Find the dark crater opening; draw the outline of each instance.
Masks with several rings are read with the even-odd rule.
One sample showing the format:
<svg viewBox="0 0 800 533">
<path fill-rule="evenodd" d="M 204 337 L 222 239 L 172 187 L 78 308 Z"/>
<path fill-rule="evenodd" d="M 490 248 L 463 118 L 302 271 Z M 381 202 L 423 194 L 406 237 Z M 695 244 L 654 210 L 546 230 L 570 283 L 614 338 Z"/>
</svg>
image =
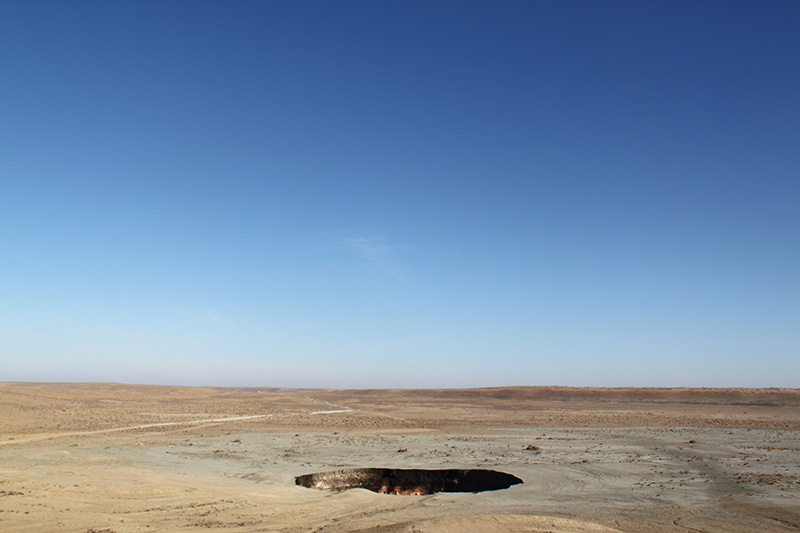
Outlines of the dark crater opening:
<svg viewBox="0 0 800 533">
<path fill-rule="evenodd" d="M 471 469 L 438 470 L 374 468 L 359 468 L 301 475 L 296 478 L 296 485 L 323 490 L 338 491 L 353 488 L 363 488 L 383 494 L 425 495 L 440 492 L 478 492 L 504 489 L 524 482 L 511 474 L 491 470 Z"/>
</svg>

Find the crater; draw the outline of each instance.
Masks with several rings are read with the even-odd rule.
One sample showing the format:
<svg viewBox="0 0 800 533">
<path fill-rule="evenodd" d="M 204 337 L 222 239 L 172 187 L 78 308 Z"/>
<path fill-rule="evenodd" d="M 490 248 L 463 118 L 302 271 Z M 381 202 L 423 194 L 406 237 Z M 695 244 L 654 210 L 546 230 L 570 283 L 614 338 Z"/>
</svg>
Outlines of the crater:
<svg viewBox="0 0 800 533">
<path fill-rule="evenodd" d="M 504 489 L 523 482 L 520 478 L 506 473 L 491 470 L 475 469 L 454 469 L 440 470 L 418 469 L 364 468 L 358 468 L 301 475 L 296 478 L 296 484 L 304 487 L 332 491 L 340 491 L 353 488 L 363 488 L 380 494 L 424 495 L 442 492 L 480 492 Z"/>
</svg>

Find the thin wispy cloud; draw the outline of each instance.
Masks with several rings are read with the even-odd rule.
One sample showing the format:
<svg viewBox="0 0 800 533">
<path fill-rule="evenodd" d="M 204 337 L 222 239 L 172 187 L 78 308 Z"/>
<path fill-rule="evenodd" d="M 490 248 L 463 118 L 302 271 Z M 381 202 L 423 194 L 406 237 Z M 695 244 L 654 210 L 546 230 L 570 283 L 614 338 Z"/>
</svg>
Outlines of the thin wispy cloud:
<svg viewBox="0 0 800 533">
<path fill-rule="evenodd" d="M 354 236 L 341 241 L 341 246 L 347 250 L 362 264 L 367 267 L 381 270 L 390 271 L 394 269 L 392 258 L 394 251 L 393 247 L 387 244 L 384 239 L 374 237 L 362 236 Z"/>
<path fill-rule="evenodd" d="M 344 253 L 353 261 L 365 270 L 380 272 L 399 278 L 404 270 L 403 266 L 402 257 L 412 247 L 391 243 L 384 237 L 379 235 L 363 233 L 349 233 L 347 234 L 340 234 L 330 240 L 326 247 Z"/>
</svg>

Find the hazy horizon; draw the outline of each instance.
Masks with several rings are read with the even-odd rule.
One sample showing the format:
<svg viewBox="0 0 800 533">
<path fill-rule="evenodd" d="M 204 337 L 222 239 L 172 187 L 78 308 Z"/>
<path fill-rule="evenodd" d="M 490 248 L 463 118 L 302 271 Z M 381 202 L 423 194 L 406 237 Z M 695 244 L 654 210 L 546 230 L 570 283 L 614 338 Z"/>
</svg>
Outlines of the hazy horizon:
<svg viewBox="0 0 800 533">
<path fill-rule="evenodd" d="M 724 391 L 746 390 L 757 391 L 784 390 L 800 390 L 800 387 L 745 387 L 673 386 L 632 386 L 554 385 L 508 385 L 456 387 L 349 387 L 278 386 L 270 385 L 232 385 L 200 384 L 183 385 L 172 383 L 141 383 L 110 381 L 45 381 L 7 380 L 0 383 L 32 385 L 74 386 L 81 385 L 106 385 L 128 387 L 179 387 L 242 390 L 248 391 L 263 392 L 267 390 L 278 391 L 300 391 L 305 390 L 328 391 L 370 391 L 383 392 L 395 390 L 444 391 L 472 391 L 506 389 L 569 389 L 607 391 L 622 390 L 663 390 Z"/>
<path fill-rule="evenodd" d="M 325 2 L 31 1 L 0 4 L 0 112 L 0 381 L 108 382 L 227 386 L 362 388 L 443 388 L 528 385 L 580 386 L 797 387 L 800 374 L 800 45 L 798 2 Z"/>
</svg>

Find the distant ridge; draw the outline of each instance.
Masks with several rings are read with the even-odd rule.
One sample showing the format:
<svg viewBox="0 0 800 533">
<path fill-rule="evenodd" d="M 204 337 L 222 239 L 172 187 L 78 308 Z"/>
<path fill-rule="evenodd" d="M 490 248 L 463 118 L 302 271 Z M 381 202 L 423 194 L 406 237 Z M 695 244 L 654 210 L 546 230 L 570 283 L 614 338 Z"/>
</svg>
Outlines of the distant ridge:
<svg viewBox="0 0 800 533">
<path fill-rule="evenodd" d="M 241 392 L 253 392 L 290 394 L 325 391 L 329 395 L 345 394 L 349 395 L 356 394 L 365 398 L 373 396 L 382 396 L 388 393 L 401 394 L 405 392 L 415 395 L 435 399 L 471 399 L 489 398 L 511 400 L 584 401 L 636 402 L 748 405 L 781 406 L 800 406 L 800 388 L 744 388 L 740 387 L 724 388 L 686 387 L 579 387 L 557 386 L 510 386 L 496 387 L 437 389 L 398 389 L 394 388 L 354 389 L 251 387 L 212 387 L 218 390 L 233 390 Z"/>
</svg>

